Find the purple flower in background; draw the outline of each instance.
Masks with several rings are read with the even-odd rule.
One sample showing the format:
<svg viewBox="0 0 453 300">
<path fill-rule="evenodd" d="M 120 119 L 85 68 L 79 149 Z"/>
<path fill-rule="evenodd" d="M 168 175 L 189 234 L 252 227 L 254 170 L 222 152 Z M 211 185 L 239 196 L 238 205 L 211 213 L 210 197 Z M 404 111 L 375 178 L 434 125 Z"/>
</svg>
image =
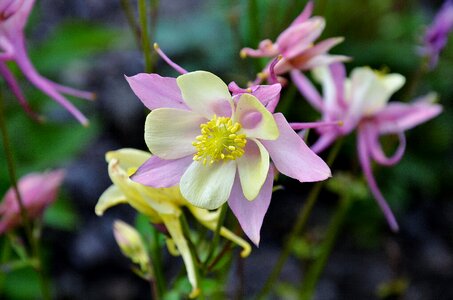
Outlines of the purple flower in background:
<svg viewBox="0 0 453 300">
<path fill-rule="evenodd" d="M 428 58 L 429 69 L 433 69 L 437 64 L 440 53 L 447 43 L 449 34 L 453 29 L 453 0 L 447 0 L 443 5 L 440 10 L 435 17 L 434 21 L 431 25 L 426 31 L 424 38 L 423 46 L 420 52 L 424 56 Z"/>
<path fill-rule="evenodd" d="M 316 44 L 315 41 L 321 34 L 325 26 L 325 19 L 318 16 L 310 17 L 313 9 L 313 2 L 309 1 L 302 13 L 294 20 L 290 26 L 279 35 L 275 43 L 268 39 L 261 41 L 258 49 L 244 48 L 241 51 L 241 57 L 249 56 L 254 57 L 276 57 L 281 54 L 282 58 L 275 66 L 275 72 L 277 76 L 293 70 L 299 70 L 306 71 L 318 66 L 330 64 L 336 62 L 349 60 L 349 57 L 338 55 L 331 55 L 327 53 L 331 48 L 343 41 L 342 37 L 334 38 L 330 38 Z M 264 76 L 269 75 L 267 71 L 263 71 Z M 267 66 L 265 70 L 270 70 Z"/>
<path fill-rule="evenodd" d="M 338 138 L 348 134 L 357 128 L 357 147 L 360 163 L 370 188 L 374 196 L 393 230 L 398 230 L 398 225 L 386 201 L 380 191 L 373 176 L 371 168 L 371 159 L 382 165 L 390 166 L 396 164 L 403 156 L 405 149 L 405 139 L 404 132 L 438 115 L 442 111 L 442 106 L 432 103 L 435 97 L 431 94 L 420 98 L 409 104 L 400 102 L 388 102 L 392 94 L 404 85 L 405 79 L 401 74 L 385 74 L 367 67 L 363 67 L 352 70 L 350 78 L 345 78 L 345 69 L 343 64 L 337 63 L 329 66 L 315 69 L 314 74 L 323 87 L 323 98 L 304 75 L 300 73 L 293 77 L 295 84 L 311 105 L 322 113 L 324 121 L 342 120 L 344 125 L 340 127 L 332 126 L 317 128 L 321 136 L 311 148 L 314 152 L 318 153 L 324 150 Z M 380 136 L 389 134 L 398 135 L 400 143 L 393 157 L 386 157 L 379 141 Z"/>
<path fill-rule="evenodd" d="M 30 218 L 37 218 L 41 216 L 47 206 L 56 200 L 57 193 L 58 189 L 62 182 L 66 171 L 60 169 L 51 172 L 43 173 L 31 173 L 20 179 L 18 183 L 18 188 L 25 208 Z M 0 234 L 12 229 L 21 223 L 21 216 L 20 209 L 14 189 L 10 188 L 5 195 L 1 204 L 0 205 Z"/>
<path fill-rule="evenodd" d="M 36 70 L 30 60 L 26 51 L 25 44 L 24 29 L 35 1 L 33 0 L 0 0 L 0 74 L 9 86 L 21 105 L 28 114 L 35 118 L 39 117 L 30 108 L 14 76 L 8 68 L 6 62 L 11 61 L 15 61 L 20 69 L 28 80 L 71 113 L 80 123 L 87 126 L 88 122 L 85 116 L 62 95 L 62 93 L 89 100 L 94 100 L 94 94 L 89 92 L 81 91 L 60 85 L 41 76 Z"/>
</svg>

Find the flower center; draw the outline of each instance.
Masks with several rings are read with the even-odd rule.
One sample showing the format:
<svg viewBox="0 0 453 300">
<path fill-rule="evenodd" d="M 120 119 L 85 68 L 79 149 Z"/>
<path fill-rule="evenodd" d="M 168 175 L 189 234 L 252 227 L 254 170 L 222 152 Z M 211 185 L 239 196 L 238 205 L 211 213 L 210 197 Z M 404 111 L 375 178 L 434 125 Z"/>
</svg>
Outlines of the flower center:
<svg viewBox="0 0 453 300">
<path fill-rule="evenodd" d="M 215 117 L 208 122 L 200 125 L 201 133 L 192 144 L 197 149 L 197 153 L 194 155 L 193 160 L 200 161 L 205 165 L 208 161 L 210 165 L 220 160 L 234 160 L 240 157 L 244 154 L 244 148 L 247 142 L 245 134 L 236 134 L 241 129 L 241 125 L 237 122 L 234 123 L 229 117 L 221 117 L 213 116 Z"/>
</svg>

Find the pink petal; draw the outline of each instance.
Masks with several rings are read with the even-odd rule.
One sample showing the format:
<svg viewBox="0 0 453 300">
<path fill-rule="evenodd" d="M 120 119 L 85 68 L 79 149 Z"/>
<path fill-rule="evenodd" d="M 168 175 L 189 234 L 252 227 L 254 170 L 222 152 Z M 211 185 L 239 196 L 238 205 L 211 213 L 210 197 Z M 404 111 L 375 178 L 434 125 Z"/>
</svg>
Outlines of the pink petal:
<svg viewBox="0 0 453 300">
<path fill-rule="evenodd" d="M 383 110 L 376 114 L 374 119 L 377 124 L 380 133 L 398 133 L 412 128 L 433 118 L 442 112 L 442 108 L 440 105 L 431 103 L 427 101 L 418 101 L 411 104 L 396 102 L 389 103 Z"/>
<path fill-rule="evenodd" d="M 316 67 L 329 65 L 334 63 L 341 62 L 346 62 L 350 60 L 351 60 L 351 58 L 347 56 L 340 55 L 320 54 L 318 55 L 309 57 L 305 56 L 301 56 L 300 61 L 296 60 L 291 62 L 295 67 L 296 68 L 303 70 L 310 70 Z"/>
<path fill-rule="evenodd" d="M 314 17 L 304 22 L 290 27 L 283 32 L 278 38 L 276 42 L 281 53 L 285 58 L 290 59 L 296 56 L 310 48 L 314 41 L 319 37 L 323 30 L 325 26 L 325 20 L 320 17 Z"/>
<path fill-rule="evenodd" d="M 345 94 L 344 88 L 346 76 L 346 72 L 344 64 L 340 62 L 335 62 L 337 63 L 330 64 L 329 67 L 330 71 L 332 75 L 333 82 L 336 92 L 336 97 L 337 105 L 343 109 L 347 109 L 347 105 L 344 98 L 344 92 Z"/>
<path fill-rule="evenodd" d="M 166 77 L 162 77 L 157 74 L 151 74 L 141 73 L 130 77 L 125 76 L 125 77 L 133 91 L 145 106 L 151 110 L 164 107 L 188 110 L 187 106 L 183 101 L 180 89 L 177 85 L 175 78 Z"/>
<path fill-rule="evenodd" d="M 267 107 L 270 112 L 273 112 L 280 99 L 280 92 L 282 87 L 281 84 L 277 83 L 278 84 L 266 85 L 260 85 L 251 93 L 265 106 Z"/>
<path fill-rule="evenodd" d="M 290 74 L 292 80 L 299 91 L 305 98 L 309 103 L 311 105 L 317 110 L 321 112 L 323 111 L 323 104 L 322 97 L 313 85 L 304 74 L 298 70 L 292 70 Z"/>
<path fill-rule="evenodd" d="M 310 147 L 313 152 L 318 153 L 322 152 L 323 151 L 329 147 L 339 136 L 339 134 L 338 134 L 332 130 L 332 131 L 321 134 L 317 141 Z"/>
<path fill-rule="evenodd" d="M 165 160 L 153 155 L 142 165 L 138 169 L 131 177 L 132 180 L 141 184 L 158 188 L 165 188 L 177 185 L 185 171 L 193 161 L 192 156 L 187 156 L 179 159 L 171 160 Z"/>
<path fill-rule="evenodd" d="M 245 89 L 239 87 L 235 82 L 231 82 L 228 86 L 229 90 L 232 92 L 234 99 L 238 99 L 241 94 L 247 93 L 251 94 L 257 98 L 268 110 L 272 112 L 275 108 L 279 101 L 281 88 L 283 87 L 278 83 L 270 85 L 254 85 L 249 88 Z"/>
<path fill-rule="evenodd" d="M 297 25 L 304 22 L 309 19 L 313 11 L 313 1 L 309 1 L 306 5 L 304 9 L 300 15 L 292 22 L 291 26 Z"/>
<path fill-rule="evenodd" d="M 361 130 L 367 133 L 362 133 L 367 139 L 368 148 L 371 155 L 374 160 L 378 163 L 382 165 L 389 166 L 393 165 L 399 162 L 403 156 L 405 151 L 406 145 L 406 141 L 404 133 L 402 132 L 397 133 L 399 140 L 399 145 L 396 151 L 391 157 L 387 157 L 382 149 L 379 139 L 379 134 L 376 129 L 371 126 L 363 126 Z"/>
<path fill-rule="evenodd" d="M 260 232 L 264 217 L 269 206 L 272 194 L 273 180 L 273 167 L 269 168 L 269 172 L 264 184 L 259 194 L 253 201 L 249 201 L 244 197 L 239 178 L 236 176 L 228 203 L 239 222 L 244 232 L 255 245 L 259 247 L 260 239 Z"/>
<path fill-rule="evenodd" d="M 358 143 L 357 147 L 358 151 L 359 159 L 364 175 L 368 183 L 370 189 L 389 224 L 389 225 L 393 231 L 398 231 L 399 227 L 395 218 L 387 202 L 383 196 L 379 189 L 372 173 L 370 160 L 369 153 L 369 147 L 367 144 L 367 133 L 359 128 L 358 135 Z"/>
<path fill-rule="evenodd" d="M 36 218 L 40 216 L 46 207 L 56 199 L 58 189 L 62 182 L 65 174 L 65 170 L 57 170 L 47 173 L 32 173 L 19 179 L 18 187 L 23 203 L 30 218 Z M 0 234 L 20 224 L 21 220 L 20 211 L 15 191 L 11 187 L 5 195 L 1 204 L 0 205 L 0 213 L 2 217 L 0 221 Z"/>
<path fill-rule="evenodd" d="M 17 42 L 15 46 L 16 61 L 18 65 L 24 74 L 27 78 L 27 79 L 62 106 L 78 120 L 83 125 L 87 126 L 89 122 L 86 118 L 77 108 L 55 89 L 55 87 L 48 83 L 47 79 L 43 78 L 36 70 L 29 59 L 25 50 L 23 43 Z"/>
<path fill-rule="evenodd" d="M 26 100 L 14 76 L 3 62 L 0 62 L 0 73 L 17 99 L 19 103 L 27 114 L 33 119 L 38 120 L 36 121 L 41 121 L 43 118 L 33 111 Z"/>
<path fill-rule="evenodd" d="M 281 113 L 276 113 L 274 117 L 280 132 L 279 138 L 273 141 L 261 140 L 261 141 L 268 151 L 278 171 L 288 176 L 296 179 L 302 182 L 311 182 L 324 180 L 331 176 L 330 170 L 326 163 L 307 146 L 300 136 L 297 135 L 291 128 L 285 118 Z"/>
<path fill-rule="evenodd" d="M 240 55 L 243 59 L 244 58 L 248 56 L 253 57 L 271 57 L 275 56 L 279 54 L 279 51 L 277 47 L 273 44 L 271 40 L 267 39 L 260 42 L 259 47 L 258 49 L 246 48 L 241 49 Z"/>
<path fill-rule="evenodd" d="M 179 73 L 181 74 L 185 74 L 189 72 L 171 60 L 160 48 L 156 42 L 154 45 L 155 52 L 156 51 L 163 60 L 170 66 Z"/>
<path fill-rule="evenodd" d="M 47 79 L 46 79 L 49 84 L 53 86 L 56 90 L 62 93 L 76 97 L 87 100 L 94 100 L 96 99 L 96 95 L 92 92 L 84 91 L 76 89 L 62 85 Z"/>
</svg>

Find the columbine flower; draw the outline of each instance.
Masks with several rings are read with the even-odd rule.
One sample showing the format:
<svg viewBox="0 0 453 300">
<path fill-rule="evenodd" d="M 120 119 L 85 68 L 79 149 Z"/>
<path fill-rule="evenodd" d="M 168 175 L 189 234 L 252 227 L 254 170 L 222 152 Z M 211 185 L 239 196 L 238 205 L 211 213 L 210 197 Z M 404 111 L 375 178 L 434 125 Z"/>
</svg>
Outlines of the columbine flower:
<svg viewBox="0 0 453 300">
<path fill-rule="evenodd" d="M 270 201 L 273 182 L 273 171 L 270 167 L 269 156 L 281 173 L 304 182 L 320 181 L 330 177 L 330 170 L 323 160 L 311 151 L 302 140 L 290 127 L 283 115 L 279 113 L 272 115 L 255 96 L 245 93 L 232 98 L 225 83 L 215 75 L 201 70 L 181 75 L 177 78 L 165 78 L 155 74 L 140 74 L 127 78 L 132 89 L 147 107 L 154 110 L 148 115 L 145 126 L 145 140 L 151 152 L 155 155 L 142 166 L 132 178 L 136 181 L 153 187 L 167 187 L 180 184 L 182 195 L 191 203 L 197 206 L 209 209 L 217 208 L 227 201 L 238 219 L 244 231 L 255 244 L 259 244 L 259 231 Z"/>
<path fill-rule="evenodd" d="M 423 42 L 424 44 L 420 52 L 424 56 L 428 58 L 428 62 L 430 69 L 433 69 L 437 64 L 440 53 L 447 43 L 449 34 L 453 29 L 453 0 L 447 0 L 443 5 L 437 14 L 432 24 L 426 31 Z"/>
<path fill-rule="evenodd" d="M 352 71 L 350 79 L 346 78 L 343 64 L 334 64 L 329 67 L 317 68 L 314 73 L 316 78 L 323 84 L 324 99 L 323 99 L 303 74 L 296 76 L 295 84 L 310 103 L 322 113 L 324 121 L 342 120 L 344 125 L 340 127 L 326 127 L 319 129 L 321 136 L 312 148 L 316 153 L 321 152 L 340 136 L 346 135 L 356 129 L 358 130 L 357 146 L 360 163 L 371 190 L 389 223 L 392 229 L 396 231 L 399 227 L 388 205 L 377 186 L 371 170 L 371 159 L 382 165 L 390 166 L 395 164 L 402 158 L 405 148 L 405 139 L 404 132 L 438 115 L 442 110 L 441 106 L 433 103 L 433 95 L 428 95 L 417 100 L 410 104 L 399 102 L 388 102 L 392 94 L 404 86 L 405 78 L 399 74 L 387 74 L 365 67 L 357 68 Z M 393 134 L 399 136 L 400 144 L 393 157 L 386 157 L 379 142 L 379 136 L 388 134 Z"/>
<path fill-rule="evenodd" d="M 25 176 L 18 181 L 18 189 L 29 218 L 34 219 L 40 217 L 47 206 L 56 200 L 57 193 L 58 189 L 62 182 L 65 174 L 64 170 L 55 170 L 55 171 L 44 173 L 32 173 Z M 0 234 L 12 229 L 21 223 L 22 219 L 21 218 L 20 208 L 14 188 L 10 188 L 5 195 L 0 206 Z"/>
<path fill-rule="evenodd" d="M 169 251 L 173 254 L 180 254 L 184 261 L 188 275 L 189 281 L 193 287 L 191 295 L 194 298 L 199 292 L 198 282 L 196 272 L 195 262 L 186 239 L 184 235 L 180 219 L 182 213 L 182 208 L 185 207 L 192 213 L 196 220 L 209 229 L 214 231 L 216 229 L 220 212 L 218 211 L 213 212 L 193 206 L 182 197 L 177 186 L 169 188 L 153 188 L 144 186 L 129 179 L 129 176 L 136 171 L 136 169 L 146 161 L 150 159 L 151 155 L 143 151 L 132 149 L 120 149 L 122 150 L 107 152 L 106 159 L 108 163 L 109 175 L 113 183 L 101 196 L 96 206 L 95 211 L 98 216 L 102 215 L 106 209 L 112 206 L 123 203 L 127 203 L 148 217 L 153 224 L 164 224 L 170 236 L 171 241 L 167 245 L 176 245 L 177 253 L 170 246 Z M 243 248 L 240 256 L 245 257 L 249 255 L 251 248 L 248 243 L 234 234 L 223 226 L 220 231 L 220 235 L 230 240 Z"/>
<path fill-rule="evenodd" d="M 151 267 L 150 263 L 150 259 L 145 246 L 142 239 L 140 235 L 135 228 L 120 220 L 116 220 L 114 223 L 114 235 L 115 239 L 121 250 L 124 255 L 140 266 L 140 272 L 144 278 L 149 279 L 153 276 Z"/>
<path fill-rule="evenodd" d="M 24 28 L 35 1 L 33 0 L 3 0 L 0 4 L 0 73 L 11 89 L 26 112 L 33 117 L 37 119 L 37 115 L 31 110 L 22 93 L 16 80 L 6 64 L 7 61 L 15 61 L 27 79 L 70 112 L 82 125 L 87 125 L 88 121 L 83 114 L 64 97 L 62 93 L 90 100 L 94 99 L 94 94 L 87 92 L 81 91 L 57 84 L 43 77 L 36 71 L 27 54 L 25 47 Z"/>
<path fill-rule="evenodd" d="M 326 54 L 330 49 L 343 41 L 343 38 L 330 38 L 315 45 L 314 42 L 321 34 L 325 26 L 325 19 L 317 16 L 310 17 L 313 9 L 313 2 L 309 1 L 302 13 L 294 20 L 290 26 L 279 35 L 275 43 L 267 39 L 260 42 L 258 49 L 244 48 L 241 51 L 241 57 L 251 56 L 252 57 L 276 57 L 281 54 L 283 59 L 276 64 L 275 69 L 276 74 L 279 75 L 292 70 L 300 70 L 304 71 L 309 70 L 317 66 L 326 65 L 336 62 L 349 60 L 349 58 L 345 56 Z M 263 72 L 264 78 L 268 75 L 267 71 Z"/>
</svg>

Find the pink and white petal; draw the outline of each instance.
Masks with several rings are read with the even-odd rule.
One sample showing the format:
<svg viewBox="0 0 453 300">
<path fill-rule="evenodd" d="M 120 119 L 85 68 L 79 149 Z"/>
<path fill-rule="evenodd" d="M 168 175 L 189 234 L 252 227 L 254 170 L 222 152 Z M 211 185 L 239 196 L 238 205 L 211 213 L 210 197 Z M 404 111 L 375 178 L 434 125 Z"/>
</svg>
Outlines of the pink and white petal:
<svg viewBox="0 0 453 300">
<path fill-rule="evenodd" d="M 217 162 L 211 165 L 207 164 L 205 165 L 195 160 L 189 167 L 183 175 L 180 182 L 180 187 L 182 195 L 192 204 L 198 207 L 209 209 L 215 209 L 219 207 L 228 200 L 236 173 L 236 161 Z"/>
<path fill-rule="evenodd" d="M 323 101 L 321 96 L 314 86 L 302 72 L 298 70 L 292 70 L 290 74 L 293 82 L 301 94 L 302 94 L 312 107 L 321 112 L 323 111 Z"/>
<path fill-rule="evenodd" d="M 147 160 L 144 164 L 140 166 L 137 170 L 131 177 L 132 180 L 141 184 L 157 188 L 165 188 L 178 185 L 182 176 L 193 161 L 192 155 L 191 155 L 177 159 L 171 160 L 165 160 L 155 156 L 153 156 Z"/>
<path fill-rule="evenodd" d="M 280 132 L 280 135 L 278 139 L 274 141 L 269 141 L 263 140 L 261 141 L 268 152 L 278 171 L 288 176 L 296 179 L 302 182 L 311 182 L 324 180 L 331 176 L 331 172 L 327 164 L 306 145 L 302 138 L 295 133 L 291 128 L 285 118 L 281 113 L 273 114 Z"/>
<path fill-rule="evenodd" d="M 368 183 L 370 189 L 375 198 L 387 221 L 391 229 L 395 232 L 399 230 L 398 224 L 392 211 L 384 197 L 380 191 L 378 187 L 374 177 L 372 173 L 371 164 L 370 158 L 369 147 L 367 143 L 367 133 L 359 128 L 358 135 L 358 142 L 357 147 L 359 159 L 364 175 Z"/>
<path fill-rule="evenodd" d="M 228 203 L 234 214 L 238 220 L 244 232 L 253 243 L 257 246 L 259 246 L 260 240 L 260 232 L 264 217 L 269 207 L 272 194 L 273 182 L 274 175 L 272 166 L 268 173 L 265 181 L 258 195 L 254 201 L 247 201 L 242 190 L 240 180 L 236 177 Z"/>
<path fill-rule="evenodd" d="M 220 78 L 213 74 L 205 71 L 195 71 L 179 76 L 176 80 L 182 94 L 182 97 L 189 108 L 210 120 L 215 115 L 229 117 L 231 116 L 233 103 L 228 87 Z"/>
<path fill-rule="evenodd" d="M 240 123 L 242 127 L 241 132 L 245 133 L 248 138 L 256 138 L 268 140 L 274 140 L 278 138 L 279 134 L 278 128 L 272 115 L 260 102 L 257 98 L 249 94 L 242 94 L 237 104 L 234 116 L 234 121 Z"/>
<path fill-rule="evenodd" d="M 442 105 L 434 104 L 428 101 L 420 101 L 410 104 L 395 102 L 389 103 L 384 110 L 375 115 L 374 119 L 378 126 L 380 134 L 394 133 L 401 132 L 410 129 L 435 117 L 442 112 Z"/>
<path fill-rule="evenodd" d="M 163 107 L 187 110 L 188 108 L 185 104 L 182 98 L 181 92 L 176 82 L 176 78 L 162 77 L 157 74 L 151 74 L 141 73 L 130 77 L 126 76 L 125 77 L 133 91 L 146 107 L 151 110 L 158 108 L 163 108 Z"/>
<path fill-rule="evenodd" d="M 258 140 L 248 139 L 245 149 L 244 155 L 237 159 L 238 172 L 243 192 L 246 199 L 250 201 L 254 200 L 258 195 L 264 183 L 269 171 L 269 154 L 262 144 Z"/>
<path fill-rule="evenodd" d="M 337 119 L 336 115 L 341 115 L 341 108 L 338 104 L 337 97 L 339 96 L 336 87 L 335 80 L 331 71 L 328 66 L 322 66 L 313 70 L 313 74 L 317 81 L 319 81 L 322 85 L 324 101 L 323 111 L 323 117 L 324 121 L 331 121 Z"/>
<path fill-rule="evenodd" d="M 178 159 L 195 153 L 195 149 L 192 143 L 200 133 L 200 124 L 207 121 L 198 114 L 190 111 L 171 108 L 158 108 L 149 113 L 146 119 L 145 126 L 145 141 L 152 154 L 164 159 Z"/>
</svg>

